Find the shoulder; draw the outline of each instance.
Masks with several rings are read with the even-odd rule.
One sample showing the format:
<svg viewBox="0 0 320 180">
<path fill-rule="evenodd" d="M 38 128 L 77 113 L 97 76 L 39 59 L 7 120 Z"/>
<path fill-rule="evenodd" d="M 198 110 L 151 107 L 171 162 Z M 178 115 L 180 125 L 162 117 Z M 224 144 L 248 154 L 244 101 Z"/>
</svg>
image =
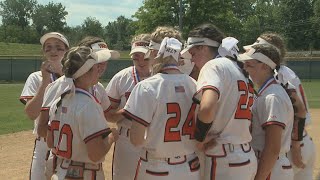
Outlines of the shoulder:
<svg viewBox="0 0 320 180">
<path fill-rule="evenodd" d="M 42 74 L 41 71 L 38 71 L 31 73 L 28 78 L 37 79 L 41 79 L 42 78 Z"/>
</svg>

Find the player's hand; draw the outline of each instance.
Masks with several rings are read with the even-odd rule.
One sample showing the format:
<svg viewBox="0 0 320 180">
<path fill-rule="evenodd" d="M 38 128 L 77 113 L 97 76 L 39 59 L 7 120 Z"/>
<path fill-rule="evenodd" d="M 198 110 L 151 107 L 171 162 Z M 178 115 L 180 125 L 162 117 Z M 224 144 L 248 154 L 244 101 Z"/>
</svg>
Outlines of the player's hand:
<svg viewBox="0 0 320 180">
<path fill-rule="evenodd" d="M 50 61 L 45 61 L 43 62 L 42 62 L 41 66 L 42 80 L 43 82 L 47 82 L 50 83 L 51 79 L 50 80 L 50 75 L 52 72 L 52 67 Z"/>
<path fill-rule="evenodd" d="M 108 136 L 108 143 L 111 144 L 112 144 L 112 143 L 117 141 L 119 137 L 119 133 L 114 127 L 113 129 L 112 127 L 111 132 Z"/>
<path fill-rule="evenodd" d="M 214 138 L 211 136 L 206 136 L 205 140 L 203 142 L 199 142 L 197 145 L 197 147 L 199 150 L 200 151 L 204 152 L 208 150 L 209 149 L 213 148 L 217 143 L 215 139 L 216 138 Z"/>
<path fill-rule="evenodd" d="M 302 160 L 301 151 L 300 142 L 298 141 L 292 141 L 291 153 L 293 165 L 294 164 L 296 167 L 304 169 L 305 167 L 305 165 Z"/>
</svg>

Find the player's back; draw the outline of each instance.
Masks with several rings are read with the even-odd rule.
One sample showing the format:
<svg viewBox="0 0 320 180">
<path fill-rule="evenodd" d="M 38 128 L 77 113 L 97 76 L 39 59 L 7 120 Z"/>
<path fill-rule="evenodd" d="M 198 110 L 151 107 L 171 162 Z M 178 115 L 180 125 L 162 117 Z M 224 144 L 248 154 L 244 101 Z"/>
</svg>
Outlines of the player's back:
<svg viewBox="0 0 320 180">
<path fill-rule="evenodd" d="M 249 129 L 251 122 L 251 113 L 250 108 L 252 104 L 254 91 L 251 85 L 249 85 L 248 81 L 237 64 L 237 63 L 227 58 L 217 58 L 206 63 L 201 70 L 198 81 L 198 91 L 196 95 L 197 99 L 201 99 L 201 90 L 205 89 L 209 86 L 213 89 L 218 92 L 219 96 L 216 113 L 211 129 L 209 131 L 208 135 L 214 136 L 219 144 L 241 144 L 250 142 L 252 138 Z"/>
<path fill-rule="evenodd" d="M 155 105 L 149 105 L 154 109 L 150 109 L 153 113 L 152 119 L 149 127 L 148 128 L 146 143 L 145 147 L 147 151 L 157 157 L 170 157 L 194 153 L 195 149 L 194 133 L 195 125 L 194 113 L 196 106 L 192 101 L 192 97 L 196 90 L 195 80 L 184 74 L 164 74 L 160 73 L 143 81 L 141 84 L 150 94 L 150 96 L 154 98 Z"/>
<path fill-rule="evenodd" d="M 64 158 L 79 162 L 95 163 L 89 159 L 87 150 L 86 143 L 87 142 L 96 137 L 97 133 L 100 133 L 108 130 L 107 126 L 104 119 L 103 112 L 101 107 L 88 92 L 82 91 L 78 89 L 75 94 L 69 94 L 64 97 L 61 103 L 61 106 L 58 107 L 57 112 L 55 116 L 56 119 L 51 119 L 51 130 L 54 134 L 54 143 L 57 148 L 57 155 Z M 103 162 L 102 158 L 99 162 Z M 52 128 L 55 127 L 56 129 Z"/>
</svg>

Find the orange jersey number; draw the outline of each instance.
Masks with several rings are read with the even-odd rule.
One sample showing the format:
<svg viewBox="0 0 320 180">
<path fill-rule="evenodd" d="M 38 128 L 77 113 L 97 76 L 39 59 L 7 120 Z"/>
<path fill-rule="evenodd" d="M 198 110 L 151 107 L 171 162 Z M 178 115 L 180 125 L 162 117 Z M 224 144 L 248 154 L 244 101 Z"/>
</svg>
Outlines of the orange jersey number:
<svg viewBox="0 0 320 180">
<path fill-rule="evenodd" d="M 167 103 L 167 114 L 173 114 L 176 116 L 171 117 L 167 120 L 165 129 L 164 138 L 164 142 L 168 142 L 181 141 L 181 135 L 189 135 L 190 139 L 194 139 L 195 121 L 195 114 L 196 104 L 192 104 L 186 119 L 182 127 L 181 131 L 181 133 L 179 129 L 177 129 L 181 119 L 181 112 L 180 105 L 177 103 Z M 173 128 L 175 129 L 177 130 L 173 130 Z"/>
<path fill-rule="evenodd" d="M 254 90 L 252 86 L 248 83 L 239 80 L 238 83 L 238 89 L 241 94 L 239 100 L 235 114 L 235 119 L 244 119 L 251 120 L 252 118 L 251 109 L 250 109 L 253 103 L 253 98 Z"/>
<path fill-rule="evenodd" d="M 73 135 L 72 130 L 69 124 L 64 124 L 61 129 L 59 135 L 58 141 L 57 142 L 57 146 L 55 147 L 57 152 L 57 155 L 70 159 L 72 155 L 72 143 Z M 59 131 L 60 121 L 52 121 L 51 126 L 51 131 L 53 139 L 56 139 L 56 137 L 54 137 L 55 133 L 54 131 Z M 64 142 L 67 144 L 63 145 L 63 146 L 67 148 L 62 149 L 62 144 L 60 144 Z M 63 139 L 64 138 L 66 139 Z"/>
</svg>

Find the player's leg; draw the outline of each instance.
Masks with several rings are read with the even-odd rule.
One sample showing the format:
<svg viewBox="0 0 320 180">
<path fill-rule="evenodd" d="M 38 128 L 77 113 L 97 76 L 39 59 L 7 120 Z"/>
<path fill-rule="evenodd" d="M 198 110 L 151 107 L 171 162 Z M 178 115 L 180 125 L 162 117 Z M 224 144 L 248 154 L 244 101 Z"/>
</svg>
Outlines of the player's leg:
<svg viewBox="0 0 320 180">
<path fill-rule="evenodd" d="M 115 144 L 114 152 L 113 157 L 113 161 L 112 174 L 113 180 L 132 180 L 135 175 L 136 171 L 137 163 L 140 157 L 140 150 L 132 145 L 126 131 L 122 129 L 121 133 L 119 137 L 119 138 Z"/>
<path fill-rule="evenodd" d="M 206 156 L 205 160 L 204 175 L 205 173 L 204 180 L 221 179 L 231 180 L 236 177 L 241 180 L 247 180 L 254 179 L 256 173 L 257 167 L 257 161 L 254 153 L 252 149 L 248 147 L 249 149 L 245 150 L 246 152 L 241 148 L 235 148 L 231 151 L 226 149 L 226 156 L 222 157 L 216 156 Z"/>
<path fill-rule="evenodd" d="M 44 138 L 37 138 L 35 141 L 35 145 L 32 159 L 30 171 L 30 180 L 42 180 L 46 179 L 45 172 L 46 161 L 48 150 L 48 148 L 46 142 L 45 143 Z"/>
<path fill-rule="evenodd" d="M 55 155 L 50 151 L 50 154 L 46 162 L 45 173 L 46 178 L 47 176 L 47 180 L 50 180 L 53 174 L 54 174 L 54 170 L 56 166 L 57 162 L 57 156 Z"/>
<path fill-rule="evenodd" d="M 313 171 L 315 160 L 315 146 L 309 135 L 307 135 L 303 140 L 301 143 L 301 151 L 302 159 L 305 164 L 306 165 L 304 169 L 302 169 L 298 168 L 293 165 L 294 175 L 294 180 L 311 180 L 313 177 Z"/>
<path fill-rule="evenodd" d="M 173 179 L 190 180 L 200 180 L 200 167 L 199 160 L 195 154 L 192 155 L 187 157 L 185 161 L 180 161 L 181 163 L 176 164 L 172 163 L 171 164 L 169 159 L 169 161 L 161 160 L 154 160 L 148 159 L 147 161 L 140 159 L 138 165 L 135 180 L 169 180 Z"/>
</svg>

